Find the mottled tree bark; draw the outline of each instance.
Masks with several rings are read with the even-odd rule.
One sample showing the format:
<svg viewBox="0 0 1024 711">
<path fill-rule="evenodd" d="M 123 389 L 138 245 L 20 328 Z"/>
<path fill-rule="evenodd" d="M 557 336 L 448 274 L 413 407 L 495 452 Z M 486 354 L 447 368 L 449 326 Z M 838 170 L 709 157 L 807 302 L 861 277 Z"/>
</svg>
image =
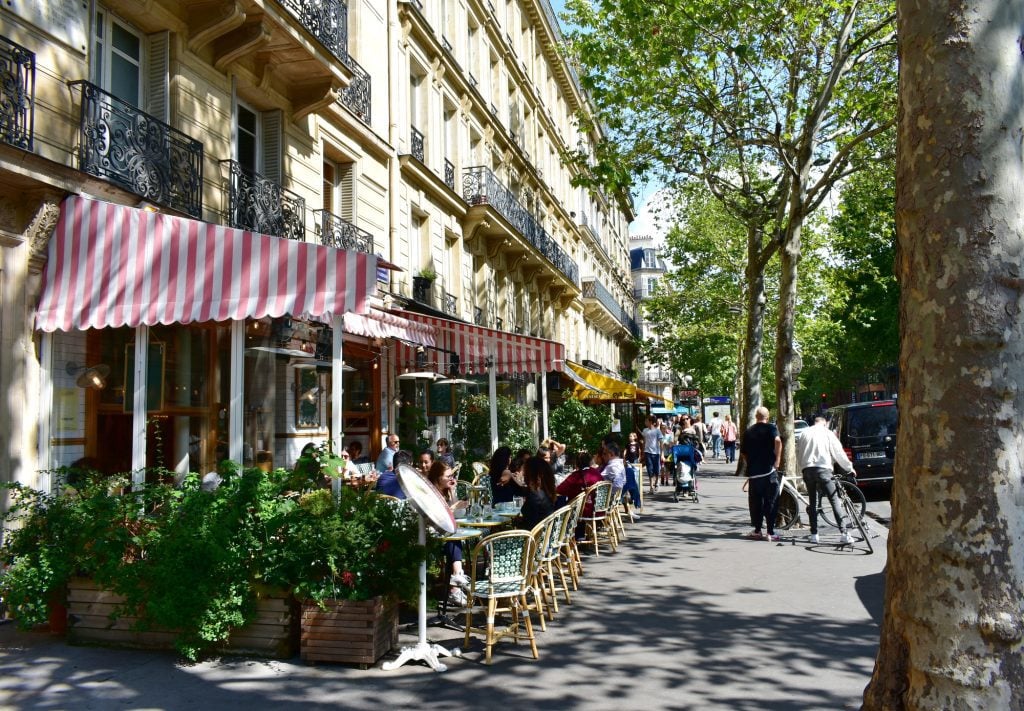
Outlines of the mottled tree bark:
<svg viewBox="0 0 1024 711">
<path fill-rule="evenodd" d="M 747 224 L 747 262 L 745 270 L 746 285 L 745 290 L 746 329 L 743 353 L 744 357 L 741 402 L 736 417 L 738 429 L 742 432 L 754 422 L 754 411 L 762 402 L 761 380 L 762 366 L 762 350 L 764 334 L 764 317 L 766 301 L 764 272 L 766 263 L 772 252 L 763 251 L 763 232 L 758 226 Z"/>
<path fill-rule="evenodd" d="M 893 496 L 885 611 L 878 660 L 865 696 L 865 709 L 1024 709 L 1024 482 L 1022 478 L 1024 350 L 1022 303 L 1024 239 L 1024 93 L 1021 34 L 1024 29 L 1024 0 L 898 0 L 901 65 L 897 174 L 898 275 L 901 282 L 900 425 Z"/>
</svg>

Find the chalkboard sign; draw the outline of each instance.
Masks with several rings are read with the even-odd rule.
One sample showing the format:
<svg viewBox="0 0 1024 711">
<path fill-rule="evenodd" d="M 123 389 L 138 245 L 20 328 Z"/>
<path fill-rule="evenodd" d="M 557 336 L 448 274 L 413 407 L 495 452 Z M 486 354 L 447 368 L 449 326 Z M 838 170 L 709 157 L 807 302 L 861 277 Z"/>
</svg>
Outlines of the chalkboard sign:
<svg viewBox="0 0 1024 711">
<path fill-rule="evenodd" d="M 445 416 L 454 415 L 456 411 L 456 390 L 454 384 L 434 383 L 429 384 L 428 395 L 427 412 L 428 416 Z"/>
<path fill-rule="evenodd" d="M 163 409 L 164 391 L 164 370 L 165 344 L 151 341 L 148 345 L 148 356 L 147 361 L 148 369 L 146 382 L 147 390 L 147 411 L 157 411 Z M 123 408 L 125 412 L 132 412 L 134 407 L 134 378 L 135 344 L 131 342 L 125 346 L 125 379 Z"/>
</svg>

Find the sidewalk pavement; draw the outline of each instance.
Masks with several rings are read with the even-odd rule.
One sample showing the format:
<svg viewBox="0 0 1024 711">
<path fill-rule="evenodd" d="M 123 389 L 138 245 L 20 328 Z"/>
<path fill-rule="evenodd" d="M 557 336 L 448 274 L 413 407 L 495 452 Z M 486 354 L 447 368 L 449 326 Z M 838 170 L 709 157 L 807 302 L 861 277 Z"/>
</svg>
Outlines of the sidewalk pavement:
<svg viewBox="0 0 1024 711">
<path fill-rule="evenodd" d="M 11 625 L 0 626 L 0 709 L 261 709 L 324 708 L 367 709 L 439 708 L 564 709 L 729 709 L 735 711 L 857 709 L 872 669 L 881 618 L 887 530 L 875 523 L 874 555 L 828 544 L 839 536 L 827 527 L 818 546 L 805 542 L 806 529 L 784 532 L 780 544 L 743 539 L 750 528 L 742 482 L 725 463 L 711 461 L 699 476 L 700 503 L 674 502 L 664 488 L 651 498 L 617 553 L 585 554 L 582 588 L 538 637 L 539 661 L 532 660 L 528 644 L 505 641 L 496 645 L 491 667 L 483 664 L 483 646 L 477 638 L 461 658 L 447 657 L 448 671 L 440 674 L 415 663 L 390 672 L 352 667 L 226 657 L 187 665 L 168 653 L 73 647 L 43 633 L 19 632 Z M 431 627 L 429 638 L 451 648 L 461 645 L 461 633 Z M 402 634 L 401 645 L 415 644 L 416 630 Z"/>
</svg>

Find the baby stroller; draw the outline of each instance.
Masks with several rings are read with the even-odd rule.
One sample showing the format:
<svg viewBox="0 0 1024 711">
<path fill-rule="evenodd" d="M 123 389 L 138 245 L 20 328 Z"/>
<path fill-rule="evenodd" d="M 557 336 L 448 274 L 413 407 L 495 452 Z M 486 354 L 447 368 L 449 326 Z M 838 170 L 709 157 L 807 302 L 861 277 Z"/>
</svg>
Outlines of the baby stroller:
<svg viewBox="0 0 1024 711">
<path fill-rule="evenodd" d="M 673 458 L 675 465 L 675 486 L 673 500 L 678 503 L 680 495 L 687 497 L 694 502 L 699 502 L 699 497 L 697 491 L 697 464 L 702 458 L 696 446 L 690 442 L 675 445 L 672 450 Z"/>
</svg>

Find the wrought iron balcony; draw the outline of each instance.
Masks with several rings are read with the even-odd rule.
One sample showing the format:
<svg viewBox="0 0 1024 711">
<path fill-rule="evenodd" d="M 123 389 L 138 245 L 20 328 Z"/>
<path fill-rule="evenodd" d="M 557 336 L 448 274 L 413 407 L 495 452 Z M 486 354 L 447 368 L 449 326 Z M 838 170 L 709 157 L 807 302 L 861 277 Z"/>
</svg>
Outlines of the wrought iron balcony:
<svg viewBox="0 0 1024 711">
<path fill-rule="evenodd" d="M 354 76 L 349 86 L 342 91 L 338 99 L 341 104 L 350 110 L 365 123 L 369 124 L 371 120 L 371 91 L 372 87 L 370 74 L 348 54 L 346 64 L 352 69 Z"/>
<path fill-rule="evenodd" d="M 198 218 L 202 217 L 203 144 L 87 81 L 71 81 L 68 86 L 81 88 L 79 170 L 109 181 L 152 202 Z"/>
<path fill-rule="evenodd" d="M 458 300 L 454 295 L 446 291 L 442 292 L 442 309 L 446 314 L 457 317 L 459 316 L 458 307 Z"/>
<path fill-rule="evenodd" d="M 639 331 L 636 321 L 605 287 L 595 279 L 584 279 L 582 286 L 582 297 L 595 299 L 610 313 L 615 317 L 617 321 L 630 331 L 632 335 L 639 336 Z"/>
<path fill-rule="evenodd" d="M 487 326 L 486 321 L 483 309 L 480 307 L 474 307 L 474 314 L 473 323 L 478 326 Z"/>
<path fill-rule="evenodd" d="M 348 16 L 347 4 L 341 0 L 279 0 L 280 4 L 290 12 L 299 22 L 306 29 L 334 56 L 342 62 L 347 62 L 349 57 L 347 52 Z"/>
<path fill-rule="evenodd" d="M 314 216 L 322 244 L 336 248 L 361 252 L 371 255 L 374 251 L 374 240 L 372 234 L 325 210 L 315 210 Z"/>
<path fill-rule="evenodd" d="M 455 189 L 455 167 L 452 162 L 446 159 L 445 164 L 444 181 L 447 186 L 453 190 Z"/>
<path fill-rule="evenodd" d="M 246 169 L 234 160 L 219 161 L 228 164 L 230 171 L 229 200 L 229 220 L 230 226 L 300 241 L 305 239 L 305 202 L 303 198 L 254 172 Z"/>
<path fill-rule="evenodd" d="M 557 269 L 561 272 L 575 285 L 579 285 L 579 274 L 577 265 L 562 248 L 546 231 L 532 214 L 520 204 L 511 191 L 500 182 L 489 168 L 479 166 L 465 169 L 463 180 L 463 199 L 471 206 L 488 204 L 500 214 Z"/>
<path fill-rule="evenodd" d="M 424 162 L 424 136 L 416 127 L 412 126 L 411 129 L 411 155 L 422 163 Z"/>
<path fill-rule="evenodd" d="M 33 151 L 34 121 L 35 54 L 27 49 L 0 35 L 0 140 L 11 145 L 29 151 Z"/>
</svg>

